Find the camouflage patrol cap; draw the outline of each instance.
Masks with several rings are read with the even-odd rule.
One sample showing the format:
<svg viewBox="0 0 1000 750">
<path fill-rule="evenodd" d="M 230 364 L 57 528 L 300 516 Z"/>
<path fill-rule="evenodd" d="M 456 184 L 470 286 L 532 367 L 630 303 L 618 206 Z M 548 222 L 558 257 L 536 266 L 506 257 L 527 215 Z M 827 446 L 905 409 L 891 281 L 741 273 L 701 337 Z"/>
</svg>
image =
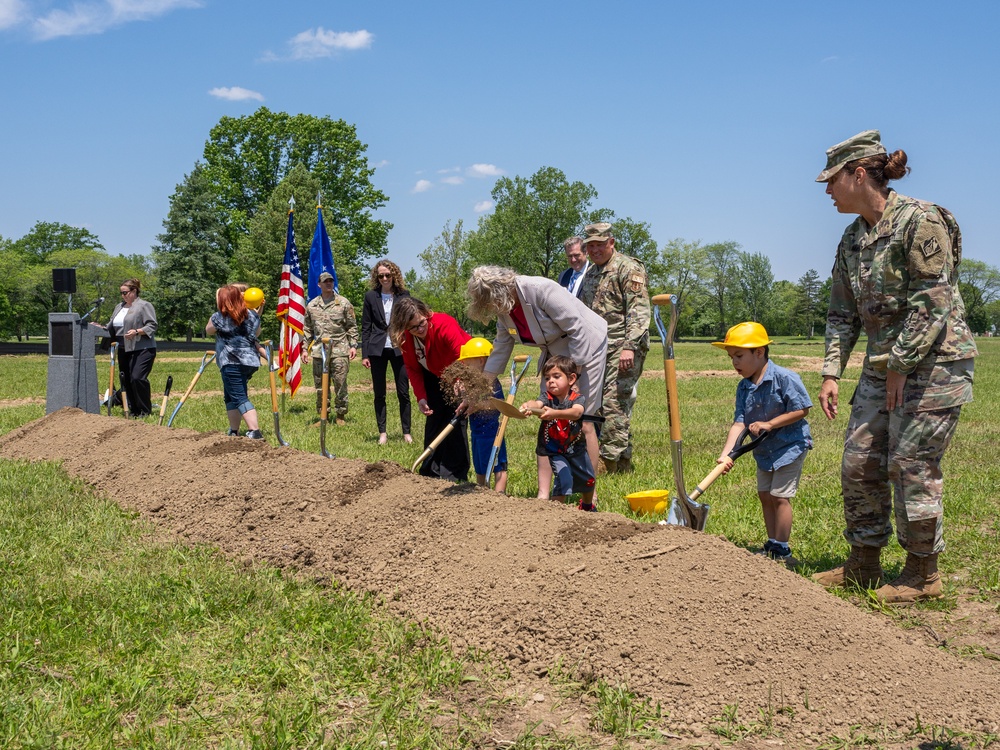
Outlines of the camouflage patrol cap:
<svg viewBox="0 0 1000 750">
<path fill-rule="evenodd" d="M 593 224 L 587 225 L 584 230 L 584 234 L 582 240 L 582 244 L 586 244 L 590 242 L 602 242 L 613 238 L 612 229 L 612 224 L 605 222 L 600 222 Z"/>
<path fill-rule="evenodd" d="M 847 163 L 854 160 L 888 152 L 881 143 L 879 130 L 866 130 L 826 150 L 827 164 L 825 168 L 816 179 L 817 182 L 827 182 Z"/>
<path fill-rule="evenodd" d="M 335 280 L 332 274 L 328 272 L 324 271 L 319 276 L 319 281 L 322 282 L 328 280 Z"/>
</svg>

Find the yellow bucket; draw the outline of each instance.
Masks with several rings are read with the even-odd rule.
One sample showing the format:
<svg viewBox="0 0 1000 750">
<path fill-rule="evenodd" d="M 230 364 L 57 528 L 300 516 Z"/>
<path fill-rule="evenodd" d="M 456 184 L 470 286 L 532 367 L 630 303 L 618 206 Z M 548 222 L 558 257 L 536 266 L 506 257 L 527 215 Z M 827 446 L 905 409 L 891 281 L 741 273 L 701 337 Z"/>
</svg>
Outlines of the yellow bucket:
<svg viewBox="0 0 1000 750">
<path fill-rule="evenodd" d="M 630 506 L 634 512 L 652 515 L 666 513 L 669 507 L 669 491 L 663 490 L 649 490 L 632 493 L 626 496 Z"/>
</svg>

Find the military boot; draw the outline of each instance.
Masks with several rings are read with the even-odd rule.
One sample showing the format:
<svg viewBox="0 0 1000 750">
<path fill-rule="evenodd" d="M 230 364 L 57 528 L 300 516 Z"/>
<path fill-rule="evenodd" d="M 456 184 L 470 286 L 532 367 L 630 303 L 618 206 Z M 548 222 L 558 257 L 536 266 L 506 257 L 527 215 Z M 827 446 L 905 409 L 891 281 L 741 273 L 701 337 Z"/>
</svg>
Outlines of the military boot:
<svg viewBox="0 0 1000 750">
<path fill-rule="evenodd" d="M 618 460 L 616 469 L 618 473 L 632 473 L 633 469 L 630 457 L 622 455 Z"/>
<path fill-rule="evenodd" d="M 942 596 L 942 587 L 940 575 L 937 568 L 937 554 L 919 556 L 908 552 L 904 567 L 899 577 L 876 590 L 876 595 L 883 603 L 911 603 L 925 599 L 938 598 Z"/>
<path fill-rule="evenodd" d="M 880 564 L 881 547 L 852 546 L 848 559 L 841 565 L 813 575 L 812 579 L 827 588 L 849 585 L 854 585 L 864 588 L 874 588 L 880 585 L 884 574 Z"/>
<path fill-rule="evenodd" d="M 618 461 L 601 457 L 598 460 L 598 465 L 595 472 L 597 476 L 604 474 L 612 474 L 618 472 Z"/>
</svg>

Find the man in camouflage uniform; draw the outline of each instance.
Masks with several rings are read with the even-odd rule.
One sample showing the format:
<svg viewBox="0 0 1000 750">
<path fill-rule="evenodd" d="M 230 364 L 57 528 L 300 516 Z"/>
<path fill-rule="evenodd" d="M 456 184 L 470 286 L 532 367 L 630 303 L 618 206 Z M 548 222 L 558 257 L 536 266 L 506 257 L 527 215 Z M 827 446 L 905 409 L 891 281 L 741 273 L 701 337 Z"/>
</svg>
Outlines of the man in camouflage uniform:
<svg viewBox="0 0 1000 750">
<path fill-rule="evenodd" d="M 583 279 L 579 299 L 607 321 L 609 339 L 604 381 L 602 414 L 606 420 L 601 429 L 600 452 L 605 472 L 630 472 L 632 449 L 630 427 L 631 416 L 636 398 L 636 389 L 649 347 L 649 326 L 651 314 L 646 272 L 642 262 L 616 251 L 611 224 L 603 222 L 586 226 L 582 242 L 590 257 L 590 265 Z"/>
<path fill-rule="evenodd" d="M 322 378 L 323 366 L 321 349 L 323 337 L 329 337 L 332 349 L 332 355 L 329 362 L 330 383 L 335 393 L 336 424 L 344 426 L 348 408 L 348 395 L 347 380 L 350 361 L 355 359 L 357 353 L 358 331 L 354 308 L 349 300 L 335 291 L 333 275 L 324 271 L 319 278 L 321 293 L 306 305 L 303 333 L 303 363 L 307 364 L 312 356 L 314 382 L 317 392 L 317 411 L 322 412 Z"/>
<path fill-rule="evenodd" d="M 862 328 L 869 337 L 862 372 L 853 397 L 842 464 L 842 486 L 847 539 L 853 548 L 846 564 L 813 577 L 825 586 L 853 584 L 876 587 L 882 577 L 880 554 L 892 531 L 891 514 L 894 498 L 897 539 L 908 555 L 901 577 L 875 592 L 885 602 L 909 602 L 942 594 L 936 559 L 944 548 L 941 459 L 954 434 L 962 404 L 972 401 L 973 363 L 978 350 L 966 322 L 957 269 L 961 256 L 961 233 L 953 216 L 944 208 L 889 191 L 881 165 L 889 158 L 868 159 L 886 153 L 877 131 L 867 131 L 829 149 L 827 169 L 819 176 L 841 212 L 862 214 L 846 230 L 837 250 L 826 330 L 826 352 L 819 403 L 830 420 L 837 414 L 838 383 Z M 873 186 L 884 189 L 881 201 L 856 200 Z M 896 172 L 905 173 L 905 153 Z"/>
</svg>

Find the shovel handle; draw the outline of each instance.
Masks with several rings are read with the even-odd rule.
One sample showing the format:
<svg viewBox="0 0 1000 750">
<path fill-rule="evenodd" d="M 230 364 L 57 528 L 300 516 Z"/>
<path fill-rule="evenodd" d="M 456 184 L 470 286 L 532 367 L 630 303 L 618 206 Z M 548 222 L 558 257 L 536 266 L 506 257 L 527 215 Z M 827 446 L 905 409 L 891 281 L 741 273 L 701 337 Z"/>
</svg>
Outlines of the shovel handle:
<svg viewBox="0 0 1000 750">
<path fill-rule="evenodd" d="M 194 389 L 204 370 L 208 363 L 214 359 L 216 355 L 214 350 L 204 353 L 202 361 L 189 386 L 175 407 L 168 421 L 168 427 L 172 426 L 174 420 L 182 406 Z"/>
<path fill-rule="evenodd" d="M 161 405 L 158 424 L 162 426 L 166 411 L 168 399 L 172 386 L 172 375 L 168 375 L 165 388 L 164 397 Z"/>
<path fill-rule="evenodd" d="M 728 465 L 720 463 L 704 478 L 690 494 L 689 499 L 693 502 L 710 487 L 719 477 L 725 473 Z"/>
<path fill-rule="evenodd" d="M 660 294 L 652 297 L 651 299 L 651 303 L 658 306 L 663 305 L 667 305 L 671 304 L 674 300 L 674 294 Z"/>
<path fill-rule="evenodd" d="M 417 466 L 433 453 L 436 449 L 453 430 L 457 425 L 461 417 L 456 415 L 448 424 L 434 439 L 420 455 L 411 467 L 411 473 L 415 473 Z"/>
</svg>

